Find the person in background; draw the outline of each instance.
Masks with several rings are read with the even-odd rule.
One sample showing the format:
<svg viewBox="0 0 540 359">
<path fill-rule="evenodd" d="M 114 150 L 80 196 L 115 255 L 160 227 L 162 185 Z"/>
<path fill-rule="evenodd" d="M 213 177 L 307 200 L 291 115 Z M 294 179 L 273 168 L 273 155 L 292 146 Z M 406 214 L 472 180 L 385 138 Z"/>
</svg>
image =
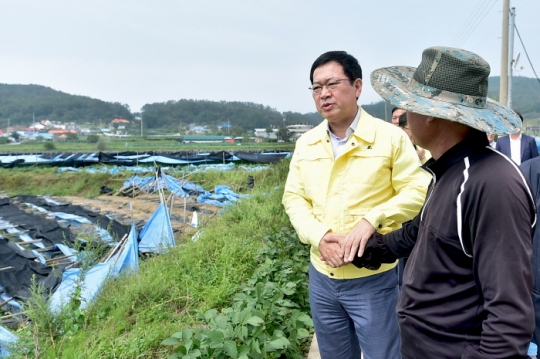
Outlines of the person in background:
<svg viewBox="0 0 540 359">
<path fill-rule="evenodd" d="M 406 112 L 405 110 L 397 107 L 392 108 L 392 112 L 391 123 L 397 126 L 399 126 L 399 117 Z"/>
<path fill-rule="evenodd" d="M 396 263 L 385 264 L 375 271 L 350 265 L 356 254 L 356 249 L 349 250 L 348 254 L 342 253 L 339 244 L 326 242 L 322 238 L 339 238 L 345 243 L 353 243 L 363 238 L 368 238 L 376 231 L 387 233 L 398 228 L 417 214 L 423 203 L 430 177 L 420 168 L 416 153 L 402 130 L 365 112 L 357 103 L 362 91 L 362 69 L 354 57 L 343 51 L 332 51 L 323 54 L 315 60 L 310 70 L 311 91 L 316 108 L 325 119 L 322 123 L 297 139 L 283 196 L 283 205 L 301 241 L 311 246 L 309 273 L 310 306 L 322 359 L 360 359 L 360 349 L 365 359 L 399 359 L 399 335 L 395 308 L 398 296 Z"/>
<path fill-rule="evenodd" d="M 412 134 L 408 125 L 407 118 L 407 114 L 406 112 L 401 115 L 400 114 L 398 125 L 401 129 L 403 129 L 410 139 L 413 144 L 413 145 L 422 164 L 426 163 L 429 158 L 431 158 L 431 154 L 426 150 L 416 145 L 412 137 Z"/>
<path fill-rule="evenodd" d="M 496 148 L 496 144 L 495 137 L 496 135 L 492 133 L 486 133 L 489 144 L 492 148 Z"/>
<path fill-rule="evenodd" d="M 376 269 L 383 263 L 393 262 L 397 257 L 408 257 L 399 304 L 397 308 L 401 338 L 401 352 L 403 359 L 459 358 L 464 359 L 527 359 L 527 350 L 534 328 L 534 312 L 531 296 L 533 277 L 531 268 L 532 230 L 536 222 L 536 209 L 530 187 L 519 168 L 505 156 L 490 147 L 485 132 L 494 128 L 500 133 L 515 133 L 521 126 L 521 120 L 514 111 L 486 97 L 490 65 L 477 54 L 461 49 L 438 46 L 425 49 L 419 67 L 395 66 L 376 70 L 370 75 L 374 90 L 391 104 L 405 104 L 413 139 L 431 152 L 433 158 L 424 165 L 433 177 L 425 203 L 419 215 L 399 229 L 384 235 L 376 233 L 368 240 L 361 243 L 359 252 L 353 263 L 362 268 Z"/>
<path fill-rule="evenodd" d="M 540 345 L 540 229 L 538 223 L 535 227 L 532 238 L 532 244 L 533 248 L 532 253 L 532 262 L 533 279 L 534 277 L 532 296 L 535 314 L 535 327 L 532 340 L 537 346 Z M 540 212 L 540 157 L 536 157 L 522 163 L 520 167 L 531 186 L 532 193 L 536 201 L 536 207 L 537 213 Z"/>
<path fill-rule="evenodd" d="M 510 158 L 518 165 L 526 161 L 539 155 L 535 139 L 533 137 L 523 134 L 521 130 L 516 133 L 508 136 L 500 137 L 496 143 L 496 149 Z M 523 116 L 519 112 L 514 110 L 521 120 L 521 124 L 523 124 Z"/>
</svg>

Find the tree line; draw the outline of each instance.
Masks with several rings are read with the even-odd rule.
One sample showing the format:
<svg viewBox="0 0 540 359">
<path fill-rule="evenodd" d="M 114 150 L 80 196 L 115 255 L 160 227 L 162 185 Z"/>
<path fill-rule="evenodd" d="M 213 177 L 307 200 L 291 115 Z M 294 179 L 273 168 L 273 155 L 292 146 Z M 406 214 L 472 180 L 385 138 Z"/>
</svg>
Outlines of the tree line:
<svg viewBox="0 0 540 359">
<path fill-rule="evenodd" d="M 287 125 L 298 124 L 318 124 L 323 119 L 316 111 L 310 113 L 282 112 L 264 105 L 247 102 L 235 102 L 182 99 L 144 105 L 141 113 L 131 112 L 128 105 L 103 101 L 83 96 L 72 95 L 38 85 L 16 85 L 0 84 L 0 128 L 5 128 L 8 118 L 11 125 L 29 126 L 34 117 L 36 121 L 47 119 L 52 121 L 73 122 L 82 126 L 97 126 L 101 123 L 105 124 L 116 118 L 123 118 L 132 121 L 142 114 L 144 129 L 166 131 L 174 133 L 183 132 L 191 124 L 207 126 L 214 132 L 218 131 L 219 127 L 224 124 L 230 125 L 228 132 L 233 133 L 251 132 L 254 128 L 282 128 Z M 512 79 L 513 108 L 519 110 L 527 120 L 540 118 L 540 84 L 536 79 L 517 76 Z M 374 117 L 390 120 L 392 107 L 383 101 L 361 106 Z M 490 77 L 488 96 L 498 100 L 500 77 Z"/>
</svg>

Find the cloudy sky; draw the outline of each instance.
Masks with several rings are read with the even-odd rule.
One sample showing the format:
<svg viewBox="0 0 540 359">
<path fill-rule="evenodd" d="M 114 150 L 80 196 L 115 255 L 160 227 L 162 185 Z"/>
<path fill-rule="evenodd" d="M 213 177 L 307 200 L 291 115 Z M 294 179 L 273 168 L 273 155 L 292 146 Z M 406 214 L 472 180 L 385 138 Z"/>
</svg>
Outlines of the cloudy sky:
<svg viewBox="0 0 540 359">
<path fill-rule="evenodd" d="M 309 70 L 312 63 L 321 53 L 332 50 L 345 50 L 358 58 L 365 74 L 361 104 L 380 101 L 369 83 L 369 73 L 379 67 L 394 65 L 418 66 L 423 49 L 435 45 L 461 47 L 483 56 L 491 65 L 493 75 L 500 75 L 503 0 L 374 0 L 335 0 L 331 1 L 309 0 L 87 0 L 83 1 L 35 0 L 0 0 L 0 84 L 39 84 L 68 93 L 128 104 L 132 111 L 138 111 L 144 104 L 184 99 L 255 102 L 283 111 L 314 112 L 314 107 L 309 90 Z M 535 70 L 540 74 L 540 49 L 538 45 L 540 0 L 511 0 L 511 7 L 516 7 L 516 24 Z M 516 34 L 514 53 L 521 52 L 516 76 L 536 77 Z"/>
</svg>

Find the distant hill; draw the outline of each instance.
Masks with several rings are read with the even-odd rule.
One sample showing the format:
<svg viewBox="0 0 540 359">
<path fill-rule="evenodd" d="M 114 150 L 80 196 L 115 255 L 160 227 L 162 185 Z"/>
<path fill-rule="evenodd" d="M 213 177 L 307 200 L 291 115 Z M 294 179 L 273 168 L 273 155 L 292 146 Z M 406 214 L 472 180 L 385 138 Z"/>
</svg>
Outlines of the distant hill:
<svg viewBox="0 0 540 359">
<path fill-rule="evenodd" d="M 246 102 L 219 102 L 203 100 L 188 100 L 182 99 L 158 103 L 148 104 L 143 107 L 144 126 L 149 129 L 179 132 L 192 123 L 204 126 L 216 127 L 221 124 L 228 123 L 234 128 L 236 133 L 243 131 L 251 131 L 255 128 L 279 127 L 294 124 L 318 124 L 323 119 L 317 112 L 305 113 L 287 112 L 283 113 L 264 105 Z M 100 120 L 104 123 L 118 117 L 132 120 L 135 116 L 128 107 L 119 103 L 111 103 L 83 96 L 72 95 L 39 85 L 16 85 L 0 84 L 0 129 L 5 127 L 4 121 L 9 118 L 12 125 L 28 126 L 35 115 L 36 121 L 46 119 L 81 124 L 99 124 Z M 513 107 L 521 112 L 527 120 L 540 118 L 540 84 L 536 79 L 518 76 L 513 78 Z M 362 106 L 370 115 L 390 121 L 392 106 L 381 100 L 382 101 Z M 490 77 L 488 96 L 495 99 L 499 96 L 499 77 Z"/>
<path fill-rule="evenodd" d="M 517 76 L 513 78 L 512 91 L 512 108 L 521 112 L 525 119 L 536 119 L 540 118 L 540 84 L 537 79 Z M 362 106 L 367 112 L 376 117 L 390 121 L 392 105 L 385 105 L 385 100 L 371 104 Z M 500 83 L 500 76 L 489 77 L 488 97 L 497 100 L 499 99 Z"/>
<path fill-rule="evenodd" d="M 133 116 L 129 109 L 119 103 L 111 103 L 83 96 L 72 95 L 39 85 L 18 85 L 0 84 L 0 118 L 2 122 L 9 119 L 11 125 L 29 126 L 34 116 L 36 121 L 47 119 L 53 121 L 72 122 L 80 124 L 92 123 L 99 124 L 101 119 L 104 123 L 118 117 L 132 120 Z M 3 122 L 0 128 L 6 127 Z"/>
<path fill-rule="evenodd" d="M 536 119 L 540 118 L 540 84 L 537 79 L 519 76 L 515 76 L 512 80 L 512 108 L 519 111 L 523 115 L 525 119 Z M 499 99 L 500 83 L 500 77 L 489 77 L 489 83 L 488 96 L 497 100 Z"/>
<path fill-rule="evenodd" d="M 317 113 L 302 114 L 294 112 L 287 112 L 283 113 L 264 105 L 246 102 L 218 102 L 203 100 L 181 100 L 162 103 L 147 104 L 143 107 L 145 127 L 157 129 L 162 128 L 168 128 L 175 131 L 179 131 L 192 123 L 214 127 L 224 124 L 230 124 L 231 129 L 237 128 L 250 132 L 255 128 L 268 128 L 294 124 L 318 124 L 323 118 Z"/>
</svg>

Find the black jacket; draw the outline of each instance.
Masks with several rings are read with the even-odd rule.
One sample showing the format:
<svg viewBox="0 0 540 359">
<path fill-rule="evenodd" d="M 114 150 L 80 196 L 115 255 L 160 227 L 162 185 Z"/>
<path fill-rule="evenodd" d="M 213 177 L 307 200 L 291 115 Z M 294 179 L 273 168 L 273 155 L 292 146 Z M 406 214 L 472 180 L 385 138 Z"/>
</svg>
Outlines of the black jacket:
<svg viewBox="0 0 540 359">
<path fill-rule="evenodd" d="M 479 358 L 526 358 L 527 347 L 534 328 L 534 316 L 531 298 L 532 281 L 531 264 L 531 233 L 536 217 L 534 201 L 529 188 L 521 172 L 512 161 L 489 147 L 485 134 L 473 130 L 469 137 L 449 150 L 436 161 L 431 160 L 425 167 L 434 175 L 423 208 L 418 216 L 398 230 L 383 236 L 377 235 L 367 243 L 366 257 L 374 256 L 373 251 L 380 250 L 383 256 L 409 257 L 404 273 L 402 293 L 397 307 L 401 336 L 401 351 L 404 359 Z"/>
</svg>

